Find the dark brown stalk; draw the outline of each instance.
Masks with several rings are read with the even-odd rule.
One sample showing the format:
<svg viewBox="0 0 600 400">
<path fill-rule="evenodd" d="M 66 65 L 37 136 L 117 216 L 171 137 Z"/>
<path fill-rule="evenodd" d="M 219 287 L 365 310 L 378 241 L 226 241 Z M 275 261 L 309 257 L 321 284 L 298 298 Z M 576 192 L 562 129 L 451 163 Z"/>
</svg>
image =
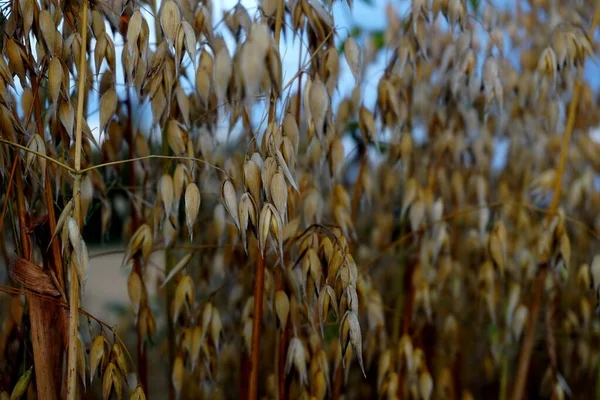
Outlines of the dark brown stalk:
<svg viewBox="0 0 600 400">
<path fill-rule="evenodd" d="M 264 268 L 265 270 L 264 259 L 265 255 L 261 248 L 257 253 L 255 277 L 254 300 L 254 308 L 252 332 L 250 378 L 248 400 L 256 400 L 258 395 L 258 379 L 260 364 L 259 366 L 261 334 L 262 309 L 264 290 Z M 279 0 L 276 14 L 275 29 L 275 41 L 277 48 L 279 52 L 279 47 L 280 35 L 283 21 L 284 5 L 283 0 Z M 269 124 L 275 122 L 275 105 L 277 100 L 275 90 L 271 90 L 271 94 L 268 120 Z M 254 144 L 258 147 L 258 142 Z"/>
<path fill-rule="evenodd" d="M 261 334 L 262 310 L 264 287 L 264 271 L 265 267 L 264 262 L 264 255 L 261 249 L 257 252 L 255 281 L 254 294 L 253 323 L 252 330 L 251 353 L 250 368 L 250 379 L 248 397 L 249 400 L 256 400 L 258 392 L 258 380 Z"/>
<path fill-rule="evenodd" d="M 137 356 L 138 376 L 139 382 L 147 396 L 149 395 L 147 376 L 147 356 L 145 339 L 142 335 L 140 329 L 137 329 Z M 127 114 L 126 138 L 129 149 L 129 159 L 135 158 L 135 145 L 132 121 L 132 107 L 130 94 L 128 89 L 126 98 Z M 131 233 L 135 232 L 139 226 L 139 218 L 135 203 L 132 196 L 131 207 Z M 129 184 L 132 188 L 136 186 L 136 181 L 134 163 L 129 165 Z M 143 283 L 143 275 L 142 266 L 139 257 L 134 257 L 134 263 L 133 267 L 135 272 L 139 274 Z"/>
<path fill-rule="evenodd" d="M 336 369 L 335 374 L 333 388 L 332 399 L 337 400 L 341 398 L 343 385 L 344 376 L 342 363 L 340 362 Z"/>
<path fill-rule="evenodd" d="M 55 362 L 62 359 L 62 350 L 60 329 L 49 329 L 49 327 L 58 325 L 56 320 L 60 313 L 56 313 L 53 305 L 34 293 L 27 292 L 26 296 L 29 307 L 31 330 L 35 370 L 36 386 L 38 394 L 45 394 L 40 398 L 49 399 L 57 399 L 62 378 L 62 370 L 56 368 Z M 20 232 L 20 242 L 23 257 L 30 262 L 32 251 L 31 243 L 28 231 L 27 216 L 24 195 L 24 189 L 21 172 L 21 165 L 17 162 L 15 177 L 15 193 L 17 200 L 17 210 Z"/>
<path fill-rule="evenodd" d="M 535 330 L 537 323 L 538 316 L 540 311 L 544 289 L 544 285 L 547 272 L 547 264 L 543 263 L 538 266 L 538 270 L 534 284 L 533 293 L 533 302 L 530 309 L 530 316 L 528 320 L 525 335 L 523 339 L 516 376 L 516 381 L 512 399 L 517 400 L 522 400 L 525 391 L 527 379 L 529 363 L 534 346 Z"/>
</svg>

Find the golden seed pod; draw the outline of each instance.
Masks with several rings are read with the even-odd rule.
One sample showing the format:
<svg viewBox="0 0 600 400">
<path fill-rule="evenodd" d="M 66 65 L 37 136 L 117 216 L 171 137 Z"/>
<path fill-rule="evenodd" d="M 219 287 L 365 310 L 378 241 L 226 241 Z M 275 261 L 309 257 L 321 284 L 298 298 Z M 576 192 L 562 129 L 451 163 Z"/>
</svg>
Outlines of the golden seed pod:
<svg viewBox="0 0 600 400">
<path fill-rule="evenodd" d="M 298 337 L 294 337 L 289 341 L 288 349 L 285 366 L 285 371 L 286 377 L 291 372 L 292 366 L 295 369 L 302 384 L 308 384 L 308 379 L 306 366 L 307 362 L 307 355 L 306 350 L 303 343 Z"/>
<path fill-rule="evenodd" d="M 342 344 L 342 352 L 344 355 L 342 360 L 344 368 L 346 368 L 345 359 L 350 343 L 356 352 L 356 353 L 360 368 L 366 378 L 362 355 L 362 338 L 360 326 L 356 313 L 352 311 L 346 311 L 340 324 L 340 340 Z"/>
<path fill-rule="evenodd" d="M 430 400 L 432 396 L 434 384 L 433 379 L 431 375 L 427 369 L 424 369 L 419 375 L 419 392 L 423 400 Z"/>
<path fill-rule="evenodd" d="M 378 134 L 376 130 L 375 120 L 373 114 L 362 104 L 359 110 L 359 127 L 363 136 L 364 140 L 368 143 L 374 143 L 379 151 L 380 149 L 378 139 Z"/>
<path fill-rule="evenodd" d="M 355 82 L 359 82 L 361 78 L 362 68 L 362 57 L 361 50 L 356 40 L 353 36 L 349 36 L 345 43 L 344 47 L 344 51 L 347 62 L 353 75 L 355 79 Z"/>
<path fill-rule="evenodd" d="M 204 335 L 200 326 L 195 326 L 192 331 L 190 341 L 189 348 L 192 371 L 195 371 L 197 365 L 198 359 L 200 355 L 204 339 Z"/>
<path fill-rule="evenodd" d="M 102 391 L 104 400 L 110 398 L 111 394 L 115 394 L 118 399 L 122 399 L 122 386 L 117 367 L 114 362 L 110 362 L 106 368 L 103 374 Z"/>
<path fill-rule="evenodd" d="M 182 356 L 178 355 L 175 359 L 173 363 L 171 378 L 171 382 L 175 390 L 176 398 L 180 398 L 184 383 L 185 371 L 184 362 Z"/>
<path fill-rule="evenodd" d="M 109 122 L 116 113 L 118 102 L 117 94 L 113 87 L 105 92 L 102 96 L 100 100 L 100 125 L 101 133 L 105 131 L 107 127 Z"/>
<path fill-rule="evenodd" d="M 218 309 L 214 308 L 213 310 L 209 328 L 210 332 L 210 336 L 215 347 L 216 352 L 219 353 L 220 349 L 220 340 L 223 330 L 223 326 L 220 314 Z"/>
<path fill-rule="evenodd" d="M 243 168 L 244 183 L 245 187 L 250 193 L 255 201 L 260 201 L 261 197 L 261 187 L 262 179 L 260 167 L 256 162 L 251 159 L 245 162 Z"/>
<path fill-rule="evenodd" d="M 131 395 L 130 400 L 146 400 L 146 397 L 142 387 L 141 386 L 137 386 Z"/>
<path fill-rule="evenodd" d="M 184 190 L 191 181 L 191 176 L 188 169 L 184 163 L 178 163 L 173 174 L 173 199 L 174 205 L 176 212 L 178 211 L 181 197 L 184 192 Z"/>
<path fill-rule="evenodd" d="M 327 113 L 329 109 L 330 101 L 326 86 L 318 76 L 311 83 L 308 90 L 308 103 L 311 117 L 314 124 L 314 128 L 323 147 L 323 137 Z"/>
<path fill-rule="evenodd" d="M 188 229 L 190 235 L 190 239 L 194 238 L 193 237 L 193 225 L 197 218 L 200 209 L 201 197 L 200 192 L 198 187 L 195 183 L 191 183 L 186 187 L 185 196 L 185 212 Z"/>
<path fill-rule="evenodd" d="M 127 376 L 128 371 L 127 366 L 125 355 L 122 346 L 118 343 L 114 343 L 111 350 L 111 362 L 115 363 L 118 368 L 124 376 Z"/>
<path fill-rule="evenodd" d="M 272 212 L 267 203 L 263 207 L 260 214 L 259 218 L 258 229 L 258 236 L 259 248 L 262 252 L 266 251 L 268 238 L 271 224 L 271 221 L 274 217 Z"/>
<path fill-rule="evenodd" d="M 153 240 L 152 230 L 150 228 L 147 224 L 142 224 L 131 237 L 124 257 L 122 262 L 122 266 L 126 265 L 129 260 L 140 250 L 142 257 L 144 263 L 147 263 L 152 250 Z"/>
<path fill-rule="evenodd" d="M 233 64 L 231 56 L 227 48 L 223 47 L 218 52 L 215 57 L 214 78 L 215 92 L 217 96 L 217 100 L 219 104 L 224 103 L 233 71 Z"/>
<path fill-rule="evenodd" d="M 188 139 L 187 134 L 177 121 L 174 119 L 170 119 L 167 125 L 167 136 L 169 145 L 172 151 L 177 155 L 183 155 L 185 152 Z"/>
<path fill-rule="evenodd" d="M 240 230 L 240 225 L 238 213 L 237 198 L 234 186 L 230 180 L 226 179 L 221 186 L 221 198 L 224 206 L 234 223 L 236 229 Z"/>
<path fill-rule="evenodd" d="M 275 306 L 277 317 L 278 326 L 282 329 L 285 329 L 289 313 L 290 304 L 289 303 L 289 299 L 286 293 L 282 290 L 278 290 L 275 294 Z"/>
<path fill-rule="evenodd" d="M 105 363 L 107 359 L 105 356 L 108 345 L 104 336 L 100 334 L 96 337 L 92 343 L 90 350 L 89 356 L 90 364 L 90 382 L 94 383 L 93 382 L 96 371 L 99 366 L 103 371 Z"/>
<path fill-rule="evenodd" d="M 172 305 L 173 311 L 172 310 L 173 319 L 173 323 L 176 323 L 182 311 L 182 307 L 186 306 L 189 307 L 193 303 L 195 298 L 194 293 L 194 284 L 191 277 L 188 275 L 184 275 L 177 285 Z"/>
<path fill-rule="evenodd" d="M 138 329 L 139 333 L 142 338 L 147 338 L 151 340 L 154 335 L 156 331 L 156 322 L 153 314 L 151 310 L 148 306 L 144 306 L 142 310 L 139 315 L 138 324 Z"/>
<path fill-rule="evenodd" d="M 287 217 L 287 213 L 288 191 L 283 172 L 276 172 L 272 177 L 270 181 L 270 197 L 273 204 L 278 212 L 280 217 L 282 221 L 285 221 Z"/>
<path fill-rule="evenodd" d="M 506 229 L 502 221 L 498 221 L 495 225 L 493 230 L 490 234 L 488 240 L 488 248 L 489 254 L 495 266 L 499 269 L 501 276 L 503 276 L 506 262 L 507 252 L 507 244 Z"/>
<path fill-rule="evenodd" d="M 179 8 L 175 2 L 171 0 L 164 2 L 160 11 L 160 22 L 162 30 L 166 38 L 172 46 L 174 45 L 177 33 L 178 27 L 181 21 L 181 14 Z"/>
<path fill-rule="evenodd" d="M 516 309 L 511 327 L 511 331 L 514 339 L 517 343 L 519 341 L 528 317 L 528 310 L 526 306 L 521 303 Z"/>
<path fill-rule="evenodd" d="M 48 87 L 51 100 L 54 105 L 56 105 L 58 101 L 59 96 L 63 79 L 63 71 L 61 63 L 59 57 L 53 57 L 50 61 L 48 68 Z M 29 110 L 28 108 L 23 110 Z"/>
<path fill-rule="evenodd" d="M 128 279 L 127 285 L 128 293 L 135 316 L 137 317 L 141 307 L 144 300 L 145 288 L 141 276 L 136 272 L 132 269 Z"/>
</svg>

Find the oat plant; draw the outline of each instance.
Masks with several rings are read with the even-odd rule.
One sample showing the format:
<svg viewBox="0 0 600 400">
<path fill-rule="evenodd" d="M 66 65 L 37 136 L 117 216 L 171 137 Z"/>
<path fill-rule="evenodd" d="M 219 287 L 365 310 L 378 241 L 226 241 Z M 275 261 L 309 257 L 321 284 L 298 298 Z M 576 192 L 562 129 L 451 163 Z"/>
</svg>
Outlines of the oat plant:
<svg viewBox="0 0 600 400">
<path fill-rule="evenodd" d="M 305 399 L 451 399 L 600 398 L 600 324 L 597 315 L 600 290 L 599 94 L 585 69 L 597 67 L 599 11 L 598 1 L 524 0 L 513 4 L 458 0 L 418 0 L 384 3 L 385 30 L 367 30 L 360 23 L 360 10 L 374 4 L 312 0 L 260 0 L 255 7 L 239 3 L 222 13 L 219 1 L 17 0 L 2 4 L 0 75 L 0 244 L 3 260 L 0 341 L 0 399 L 158 398 Z M 84 309 L 86 294 L 91 249 L 98 238 L 118 240 L 129 300 L 123 307 L 116 327 Z M 335 10 L 354 15 L 353 26 L 337 25 Z"/>
</svg>

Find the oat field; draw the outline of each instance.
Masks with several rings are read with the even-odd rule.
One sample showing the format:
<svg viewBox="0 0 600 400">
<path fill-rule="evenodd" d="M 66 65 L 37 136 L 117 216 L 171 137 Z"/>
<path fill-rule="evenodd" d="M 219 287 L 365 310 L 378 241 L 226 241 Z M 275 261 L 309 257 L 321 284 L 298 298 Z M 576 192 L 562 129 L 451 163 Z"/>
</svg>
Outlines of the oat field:
<svg viewBox="0 0 600 400">
<path fill-rule="evenodd" d="M 93 0 L 15 0 L 0 2 L 0 400 L 37 399 L 414 399 L 600 399 L 600 69 L 596 59 L 600 48 L 600 2 L 596 0 L 256 0 Z"/>
</svg>

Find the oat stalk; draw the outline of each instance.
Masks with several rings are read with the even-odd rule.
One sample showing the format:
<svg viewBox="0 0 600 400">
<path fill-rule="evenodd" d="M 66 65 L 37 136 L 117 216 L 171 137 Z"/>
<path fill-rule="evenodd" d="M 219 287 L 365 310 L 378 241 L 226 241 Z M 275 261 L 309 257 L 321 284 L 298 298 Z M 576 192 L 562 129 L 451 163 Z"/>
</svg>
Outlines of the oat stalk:
<svg viewBox="0 0 600 400">
<path fill-rule="evenodd" d="M 76 172 L 80 172 L 75 177 L 73 189 L 73 194 L 75 201 L 74 217 L 81 229 L 83 226 L 83 219 L 80 194 L 81 178 L 82 133 L 84 113 L 84 105 L 87 53 L 88 1 L 83 0 L 81 13 L 82 17 L 81 28 L 81 53 L 78 83 L 78 96 L 75 138 L 75 156 L 74 167 Z M 70 400 L 75 400 L 77 396 L 77 348 L 79 317 L 76 311 L 79 307 L 79 282 L 76 268 L 70 267 L 69 308 L 69 327 L 68 360 L 67 367 L 68 375 L 67 398 Z"/>
</svg>

